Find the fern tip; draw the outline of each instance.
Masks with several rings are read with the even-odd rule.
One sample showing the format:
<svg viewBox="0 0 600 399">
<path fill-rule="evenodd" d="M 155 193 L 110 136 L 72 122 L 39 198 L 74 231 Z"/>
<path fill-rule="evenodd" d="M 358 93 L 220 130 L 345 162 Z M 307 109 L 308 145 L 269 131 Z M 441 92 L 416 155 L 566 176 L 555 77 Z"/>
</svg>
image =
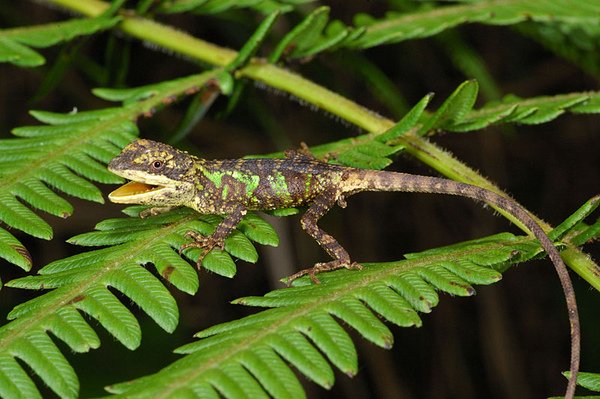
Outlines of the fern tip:
<svg viewBox="0 0 600 399">
<path fill-rule="evenodd" d="M 238 298 L 231 301 L 230 302 L 231 304 L 238 305 L 248 305 L 248 301 L 247 303 L 246 298 Z"/>
<path fill-rule="evenodd" d="M 25 271 L 29 271 L 31 269 L 32 265 L 32 259 L 31 255 L 27 249 L 24 246 L 20 245 L 12 245 L 12 247 L 25 261 L 25 263 L 21 265 Z"/>
<path fill-rule="evenodd" d="M 389 335 L 384 338 L 382 347 L 385 349 L 389 350 L 390 349 L 393 347 L 394 340 L 392 335 Z"/>
</svg>

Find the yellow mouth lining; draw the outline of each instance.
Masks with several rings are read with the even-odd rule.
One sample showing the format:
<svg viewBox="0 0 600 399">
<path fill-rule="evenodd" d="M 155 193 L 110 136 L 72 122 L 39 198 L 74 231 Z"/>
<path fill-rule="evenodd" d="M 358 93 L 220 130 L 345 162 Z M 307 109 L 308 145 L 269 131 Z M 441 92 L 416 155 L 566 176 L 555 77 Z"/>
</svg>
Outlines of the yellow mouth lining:
<svg viewBox="0 0 600 399">
<path fill-rule="evenodd" d="M 138 182 L 132 181 L 127 183 L 110 193 L 110 197 L 116 198 L 117 197 L 126 197 L 145 193 L 162 188 L 162 186 L 151 185 Z"/>
</svg>

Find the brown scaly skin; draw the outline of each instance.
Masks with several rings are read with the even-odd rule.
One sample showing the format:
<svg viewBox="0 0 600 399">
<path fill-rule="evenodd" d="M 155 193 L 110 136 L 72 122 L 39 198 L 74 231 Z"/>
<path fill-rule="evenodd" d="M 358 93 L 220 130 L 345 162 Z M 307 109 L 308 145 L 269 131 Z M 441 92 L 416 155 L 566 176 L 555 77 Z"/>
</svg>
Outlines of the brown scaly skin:
<svg viewBox="0 0 600 399">
<path fill-rule="evenodd" d="M 286 152 L 286 159 L 256 159 L 206 160 L 193 156 L 162 143 L 141 139 L 130 144 L 108 165 L 109 171 L 133 181 L 111 193 L 109 197 L 113 202 L 143 204 L 155 206 L 141 216 L 153 215 L 178 206 L 190 207 L 201 213 L 226 215 L 211 236 L 206 237 L 191 231 L 185 235 L 194 239 L 180 248 L 198 247 L 204 249 L 197 262 L 199 268 L 204 256 L 214 248 L 223 248 L 224 242 L 249 210 L 269 210 L 301 206 L 309 206 L 301 219 L 302 228 L 334 259 L 289 276 L 288 282 L 307 274 L 317 284 L 316 273 L 342 268 L 359 269 L 360 265 L 351 261 L 349 254 L 335 239 L 317 226 L 318 220 L 336 204 L 345 207 L 345 198 L 360 191 L 390 191 L 435 193 L 461 196 L 496 205 L 511 214 L 529 229 L 552 260 L 562 285 L 568 306 L 571 329 L 571 374 L 565 397 L 573 398 L 580 354 L 579 320 L 574 291 L 566 268 L 557 250 L 542 229 L 526 210 L 514 201 L 483 188 L 446 179 L 393 172 L 359 169 L 327 164 L 311 156 L 306 147 Z"/>
</svg>

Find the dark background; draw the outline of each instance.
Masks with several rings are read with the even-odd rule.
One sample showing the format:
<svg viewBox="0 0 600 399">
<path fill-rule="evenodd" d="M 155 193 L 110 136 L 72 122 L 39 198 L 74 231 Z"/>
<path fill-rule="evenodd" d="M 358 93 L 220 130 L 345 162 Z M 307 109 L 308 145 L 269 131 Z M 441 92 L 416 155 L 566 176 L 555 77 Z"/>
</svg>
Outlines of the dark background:
<svg viewBox="0 0 600 399">
<path fill-rule="evenodd" d="M 561 287 L 548 259 L 529 262 L 509 270 L 498 285 L 477 288 L 476 298 L 452 298 L 442 293 L 439 306 L 429 315 L 423 315 L 422 329 L 389 327 L 394 331 L 395 347 L 386 352 L 351 332 L 359 353 L 359 375 L 351 380 L 339 372 L 331 393 L 306 382 L 308 397 L 383 398 L 535 398 L 562 393 L 567 381 L 558 374 L 568 368 L 569 328 Z M 599 193 L 600 172 L 598 115 L 564 115 L 551 122 L 536 126 L 511 125 L 462 134 L 439 134 L 431 139 L 500 186 L 530 210 L 555 226 L 592 196 Z M 259 247 L 260 258 L 256 266 L 238 260 L 238 273 L 233 280 L 200 271 L 200 289 L 194 297 L 172 290 L 180 308 L 180 325 L 172 336 L 163 331 L 146 315 L 134 308 L 143 330 L 142 346 L 132 353 L 120 345 L 92 320 L 103 344 L 99 350 L 75 355 L 59 341 L 58 345 L 79 374 L 82 397 L 101 396 L 103 386 L 155 372 L 177 358 L 171 350 L 192 340 L 192 334 L 206 327 L 250 314 L 250 309 L 227 303 L 240 296 L 259 295 L 282 286 L 278 279 L 327 257 L 300 228 L 298 215 L 286 218 L 271 219 L 283 242 L 278 249 Z M 30 108 L 61 112 L 96 109 L 112 105 L 94 97 L 89 89 L 100 86 L 130 87 L 197 73 L 199 66 L 180 57 L 152 50 L 119 34 L 105 33 L 41 51 L 48 63 L 36 69 L 23 69 L 5 64 L 0 65 L 0 137 L 9 137 L 11 128 L 35 123 L 27 113 Z M 400 259 L 403 253 L 427 249 L 508 230 L 518 232 L 510 223 L 469 200 L 434 195 L 391 193 L 363 193 L 350 199 L 346 209 L 333 209 L 320 224 L 340 240 L 357 261 L 384 261 Z M 355 127 L 342 124 L 322 111 L 314 112 L 279 92 L 257 89 L 250 82 L 239 104 L 229 115 L 223 115 L 228 100 L 221 97 L 182 145 L 206 157 L 232 158 L 296 147 L 302 140 L 311 146 L 362 133 Z M 397 119 L 403 114 L 402 105 L 391 109 L 372 93 L 355 57 L 370 61 L 388 76 L 409 107 L 431 90 L 437 95 L 429 109 L 435 109 L 466 78 L 451 62 L 443 42 L 434 38 L 382 46 L 359 53 L 339 51 L 302 63 L 291 63 L 287 67 L 381 114 Z M 510 28 L 470 25 L 454 30 L 483 58 L 502 93 L 528 97 L 598 89 L 598 76 L 590 75 Z M 67 221 L 41 214 L 54 228 L 54 239 L 48 243 L 11 230 L 33 254 L 34 272 L 49 262 L 83 250 L 63 242 L 71 236 L 91 230 L 96 222 L 120 215 L 121 205 L 92 203 L 69 198 L 76 211 Z M 262 17 L 251 10 L 216 16 L 162 16 L 160 20 L 218 45 L 239 49 Z M 583 331 L 582 370 L 600 372 L 600 329 L 597 313 L 600 295 L 572 272 L 579 301 Z M 68 15 L 32 2 L 0 2 L 0 24 L 4 28 L 63 20 Z M 169 137 L 188 105 L 185 100 L 140 123 L 141 136 L 160 140 Z M 353 15 L 362 11 L 381 18 L 387 2 L 331 2 L 332 14 L 350 24 Z M 41 97 L 39 91 L 54 62 L 72 53 L 72 65 L 57 87 Z M 4 317 L 13 306 L 39 294 L 5 287 L 0 293 L 0 312 Z M 402 153 L 390 169 L 423 174 L 436 174 Z M 271 35 L 277 39 L 290 30 L 298 14 L 282 16 Z M 26 274 L 0 260 L 3 282 Z M 598 260 L 598 244 L 583 248 Z M 109 42 L 115 48 L 111 56 L 106 49 Z M 480 95 L 479 107 L 488 100 Z M 105 194 L 115 187 L 103 186 Z"/>
</svg>

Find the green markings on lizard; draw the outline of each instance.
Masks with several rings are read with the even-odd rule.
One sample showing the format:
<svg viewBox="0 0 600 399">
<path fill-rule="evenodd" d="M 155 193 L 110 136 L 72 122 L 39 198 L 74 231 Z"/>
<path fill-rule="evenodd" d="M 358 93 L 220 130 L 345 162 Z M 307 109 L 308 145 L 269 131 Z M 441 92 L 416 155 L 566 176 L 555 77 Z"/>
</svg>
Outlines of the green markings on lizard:
<svg viewBox="0 0 600 399">
<path fill-rule="evenodd" d="M 218 171 L 210 171 L 205 169 L 201 171 L 207 179 L 213 183 L 216 189 L 222 189 L 222 198 L 226 200 L 229 187 L 228 185 L 223 185 L 223 180 L 225 176 L 230 176 L 237 181 L 244 184 L 245 188 L 245 193 L 247 196 L 251 196 L 259 185 L 260 180 L 260 176 L 256 175 L 251 175 L 236 170 Z"/>
<path fill-rule="evenodd" d="M 312 173 L 308 173 L 306 174 L 305 185 L 305 194 L 309 194 L 311 190 L 311 186 L 313 178 L 313 174 Z"/>
<path fill-rule="evenodd" d="M 229 186 L 224 186 L 226 187 L 223 187 L 221 195 L 222 200 L 226 200 L 227 198 L 227 197 Z"/>
<path fill-rule="evenodd" d="M 267 176 L 267 179 L 274 195 L 275 195 L 281 199 L 283 203 L 287 203 L 291 200 L 291 196 L 286 179 L 286 177 L 281 171 L 277 171 L 271 175 Z"/>
</svg>

